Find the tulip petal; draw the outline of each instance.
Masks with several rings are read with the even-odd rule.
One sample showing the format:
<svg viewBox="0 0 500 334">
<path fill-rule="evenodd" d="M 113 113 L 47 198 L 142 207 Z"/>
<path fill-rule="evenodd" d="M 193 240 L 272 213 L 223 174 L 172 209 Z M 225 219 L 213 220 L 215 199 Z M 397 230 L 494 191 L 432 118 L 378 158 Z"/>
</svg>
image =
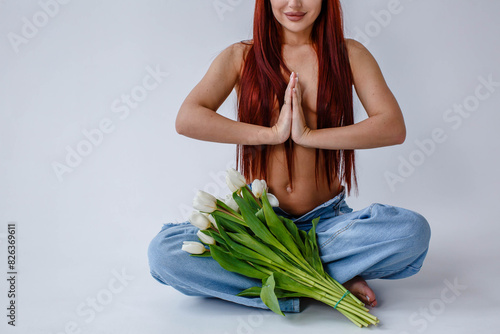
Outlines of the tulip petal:
<svg viewBox="0 0 500 334">
<path fill-rule="evenodd" d="M 182 250 L 187 252 L 191 254 L 203 254 L 206 250 L 205 246 L 202 244 L 198 242 L 188 241 L 184 241 L 182 246 Z"/>
<path fill-rule="evenodd" d="M 277 198 L 273 194 L 269 193 L 267 193 L 267 195 L 269 202 L 272 207 L 279 207 L 279 202 Z"/>
<path fill-rule="evenodd" d="M 226 178 L 226 182 L 231 192 L 234 192 L 243 187 L 246 186 L 246 180 L 244 176 L 233 168 L 229 168 L 227 171 Z"/>
<path fill-rule="evenodd" d="M 216 202 L 217 204 L 217 199 L 213 196 L 212 195 L 201 190 L 198 190 L 198 191 L 193 201 L 193 208 L 202 212 L 205 212 L 210 213 L 216 210 L 217 207 Z"/>
<path fill-rule="evenodd" d="M 212 245 L 216 243 L 214 238 L 211 237 L 211 236 L 204 234 L 200 229 L 197 233 L 198 238 L 205 244 L 207 244 Z"/>
<path fill-rule="evenodd" d="M 208 218 L 203 214 L 197 211 L 193 211 L 190 216 L 189 219 L 190 223 L 195 226 L 202 230 L 208 229 L 211 225 L 211 224 Z"/>
</svg>

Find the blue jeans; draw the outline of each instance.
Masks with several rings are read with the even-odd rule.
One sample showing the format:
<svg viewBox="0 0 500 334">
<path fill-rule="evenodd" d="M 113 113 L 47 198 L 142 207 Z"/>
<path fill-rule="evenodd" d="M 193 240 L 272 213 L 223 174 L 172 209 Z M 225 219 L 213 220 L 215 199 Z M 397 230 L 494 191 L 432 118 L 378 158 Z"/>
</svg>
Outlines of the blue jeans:
<svg viewBox="0 0 500 334">
<path fill-rule="evenodd" d="M 353 211 L 345 202 L 345 190 L 339 194 L 300 217 L 290 215 L 279 207 L 273 208 L 276 213 L 294 221 L 299 228 L 308 231 L 312 226 L 312 218 L 321 217 L 317 227 L 317 236 L 320 255 L 326 271 L 336 280 L 343 283 L 358 275 L 366 279 L 398 279 L 412 276 L 419 271 L 426 256 L 430 239 L 430 227 L 425 218 L 416 212 L 393 206 L 375 203 L 359 211 Z M 151 275 L 160 283 L 171 286 L 183 293 L 190 296 L 214 297 L 253 307 L 269 309 L 258 297 L 252 298 L 235 296 L 241 291 L 254 286 L 261 286 L 261 280 L 246 277 L 223 269 L 213 258 L 194 257 L 181 250 L 183 241 L 200 241 L 196 235 L 198 229 L 186 221 L 179 224 L 168 223 L 163 225 L 160 231 L 151 242 L 148 249 L 148 255 Z M 279 300 L 281 311 L 286 312 L 300 312 L 300 298 L 284 298 Z"/>
</svg>

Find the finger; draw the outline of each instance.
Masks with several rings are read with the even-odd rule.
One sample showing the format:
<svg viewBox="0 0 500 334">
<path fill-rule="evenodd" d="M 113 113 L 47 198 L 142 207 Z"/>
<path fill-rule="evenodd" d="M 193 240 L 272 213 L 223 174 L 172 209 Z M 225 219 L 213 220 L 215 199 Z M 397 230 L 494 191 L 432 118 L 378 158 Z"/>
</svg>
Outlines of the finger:
<svg viewBox="0 0 500 334">
<path fill-rule="evenodd" d="M 285 92 L 284 101 L 285 106 L 286 104 L 290 105 L 292 98 L 293 81 L 293 73 L 292 71 L 288 85 Z"/>
<path fill-rule="evenodd" d="M 299 100 L 300 103 L 301 101 L 302 95 L 301 88 L 298 75 L 297 73 L 294 87 L 297 91 L 297 97 Z"/>
<path fill-rule="evenodd" d="M 300 100 L 299 100 L 297 88 L 293 88 L 292 93 L 293 93 L 292 106 L 294 113 L 294 114 L 300 110 Z"/>
</svg>

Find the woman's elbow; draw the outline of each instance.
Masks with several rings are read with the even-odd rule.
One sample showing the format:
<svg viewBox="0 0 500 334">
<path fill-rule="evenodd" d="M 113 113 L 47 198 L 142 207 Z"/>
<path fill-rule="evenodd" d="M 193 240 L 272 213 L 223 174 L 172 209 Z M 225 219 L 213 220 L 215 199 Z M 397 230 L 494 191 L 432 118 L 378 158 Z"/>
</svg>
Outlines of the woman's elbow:
<svg viewBox="0 0 500 334">
<path fill-rule="evenodd" d="M 181 106 L 181 107 L 177 115 L 175 122 L 175 129 L 178 134 L 186 136 L 189 129 L 190 128 L 188 120 L 186 116 L 187 116 L 186 110 L 184 110 L 184 106 Z"/>
<path fill-rule="evenodd" d="M 393 132 L 392 141 L 393 141 L 393 145 L 400 145 L 404 143 L 406 138 L 406 129 L 404 124 L 402 125 L 397 127 Z"/>
<path fill-rule="evenodd" d="M 177 133 L 183 135 L 185 131 L 185 126 L 182 120 L 182 116 L 181 118 L 179 114 L 176 118 L 175 125 L 175 129 Z"/>
</svg>

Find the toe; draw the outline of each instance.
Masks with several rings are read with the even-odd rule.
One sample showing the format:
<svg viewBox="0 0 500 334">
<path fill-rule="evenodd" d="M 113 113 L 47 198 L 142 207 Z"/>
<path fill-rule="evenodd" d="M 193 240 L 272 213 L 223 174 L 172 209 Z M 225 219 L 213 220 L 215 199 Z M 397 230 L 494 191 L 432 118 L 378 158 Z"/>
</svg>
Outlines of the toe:
<svg viewBox="0 0 500 334">
<path fill-rule="evenodd" d="M 365 304 L 373 307 L 377 306 L 377 302 L 375 294 L 371 288 L 368 285 L 365 280 L 360 277 L 356 277 L 343 285 Z"/>
</svg>

